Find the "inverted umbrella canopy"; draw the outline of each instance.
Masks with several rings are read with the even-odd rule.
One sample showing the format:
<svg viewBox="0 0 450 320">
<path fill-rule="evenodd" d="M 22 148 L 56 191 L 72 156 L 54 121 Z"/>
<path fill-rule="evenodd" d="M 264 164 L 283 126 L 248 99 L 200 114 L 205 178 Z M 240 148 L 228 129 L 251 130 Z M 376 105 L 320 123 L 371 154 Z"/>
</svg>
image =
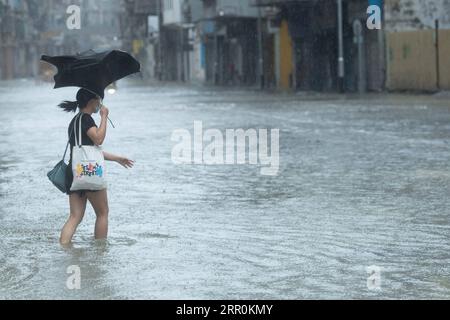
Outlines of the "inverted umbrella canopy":
<svg viewBox="0 0 450 320">
<path fill-rule="evenodd" d="M 58 71 L 54 77 L 55 83 L 54 88 L 69 87 L 73 86 L 87 89 L 103 97 L 103 93 L 106 87 L 112 83 L 125 77 L 140 71 L 140 63 L 128 53 L 118 50 L 114 50 L 102 52 L 97 52 L 91 50 L 72 56 L 52 56 L 43 55 L 40 59 L 57 67 Z"/>
</svg>

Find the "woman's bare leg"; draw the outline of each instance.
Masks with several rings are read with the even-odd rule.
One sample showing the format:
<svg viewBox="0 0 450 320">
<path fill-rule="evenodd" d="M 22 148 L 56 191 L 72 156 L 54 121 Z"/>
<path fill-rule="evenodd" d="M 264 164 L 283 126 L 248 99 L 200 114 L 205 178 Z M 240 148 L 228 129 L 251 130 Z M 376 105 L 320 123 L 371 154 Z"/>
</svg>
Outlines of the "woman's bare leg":
<svg viewBox="0 0 450 320">
<path fill-rule="evenodd" d="M 97 217 L 95 225 L 95 239 L 106 239 L 108 232 L 108 217 L 109 211 L 107 195 L 107 190 L 105 189 L 100 191 L 94 192 L 87 192 L 87 197 L 93 208 L 95 212 Z"/>
<path fill-rule="evenodd" d="M 70 211 L 70 215 L 61 232 L 60 241 L 61 244 L 66 245 L 70 243 L 75 232 L 78 226 L 82 220 L 84 216 L 86 207 L 87 199 L 86 195 L 80 197 L 79 194 L 74 193 L 69 195 Z"/>
</svg>

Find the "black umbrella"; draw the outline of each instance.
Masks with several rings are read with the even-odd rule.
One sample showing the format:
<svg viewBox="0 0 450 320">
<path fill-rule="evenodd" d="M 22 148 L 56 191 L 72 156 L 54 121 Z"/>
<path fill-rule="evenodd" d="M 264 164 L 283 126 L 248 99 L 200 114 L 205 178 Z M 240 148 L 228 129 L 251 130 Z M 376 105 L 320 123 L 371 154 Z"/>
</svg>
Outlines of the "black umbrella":
<svg viewBox="0 0 450 320">
<path fill-rule="evenodd" d="M 70 56 L 49 56 L 43 55 L 40 59 L 57 67 L 58 71 L 54 78 L 55 82 L 54 88 L 69 87 L 73 86 L 87 89 L 103 97 L 103 92 L 108 85 L 129 75 L 136 73 L 140 71 L 140 63 L 128 53 L 122 51 L 116 50 L 101 52 L 97 52 L 90 50 L 85 52 Z"/>
</svg>

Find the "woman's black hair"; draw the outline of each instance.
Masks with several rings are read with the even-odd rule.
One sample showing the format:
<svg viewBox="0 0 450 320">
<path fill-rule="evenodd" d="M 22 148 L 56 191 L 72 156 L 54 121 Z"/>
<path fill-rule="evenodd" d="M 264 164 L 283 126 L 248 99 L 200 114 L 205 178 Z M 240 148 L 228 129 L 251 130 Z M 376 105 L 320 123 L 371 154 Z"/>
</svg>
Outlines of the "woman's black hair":
<svg viewBox="0 0 450 320">
<path fill-rule="evenodd" d="M 84 109 L 89 101 L 92 99 L 95 99 L 99 97 L 94 93 L 86 89 L 82 88 L 77 93 L 76 97 L 76 101 L 64 101 L 57 106 L 61 108 L 65 111 L 68 112 L 76 112 L 77 108 Z"/>
</svg>

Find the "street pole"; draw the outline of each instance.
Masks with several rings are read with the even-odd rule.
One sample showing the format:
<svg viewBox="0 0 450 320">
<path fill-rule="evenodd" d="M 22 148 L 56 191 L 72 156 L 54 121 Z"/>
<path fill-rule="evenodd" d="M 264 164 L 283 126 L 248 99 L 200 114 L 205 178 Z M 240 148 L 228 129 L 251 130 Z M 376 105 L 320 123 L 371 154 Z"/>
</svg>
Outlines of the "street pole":
<svg viewBox="0 0 450 320">
<path fill-rule="evenodd" d="M 367 88 L 366 79 L 366 71 L 365 64 L 366 66 L 365 55 L 364 44 L 363 27 L 362 22 L 358 19 L 353 22 L 354 43 L 357 45 L 358 59 L 358 92 L 361 94 L 365 93 Z"/>
<path fill-rule="evenodd" d="M 190 37 L 191 33 L 190 28 L 187 28 L 185 32 L 186 36 L 185 34 L 187 40 L 186 43 L 187 48 L 186 49 L 186 67 L 187 81 L 190 82 L 191 82 L 191 76 L 192 78 L 191 69 L 191 39 Z"/>
<path fill-rule="evenodd" d="M 184 44 L 183 27 L 182 27 L 177 30 L 179 40 L 178 42 L 180 47 L 178 48 L 180 49 L 178 53 L 178 61 L 179 63 L 177 72 L 178 74 L 178 81 L 184 82 L 185 81 L 184 70 Z"/>
<path fill-rule="evenodd" d="M 219 80 L 218 71 L 218 53 L 219 55 L 218 48 L 218 42 L 217 25 L 217 21 L 215 21 L 214 38 L 214 63 L 213 70 L 214 80 L 214 85 L 218 85 Z"/>
<path fill-rule="evenodd" d="M 378 48 L 379 46 L 378 55 L 378 59 L 380 67 L 380 73 L 381 71 L 380 77 L 380 81 L 379 90 L 383 90 L 385 88 L 386 84 L 386 66 L 385 51 L 385 47 L 384 32 L 381 28 L 379 31 L 378 29 Z"/>
<path fill-rule="evenodd" d="M 258 71 L 259 75 L 260 89 L 264 89 L 265 85 L 264 68 L 263 45 L 263 34 L 261 9 L 262 8 L 258 7 L 258 20 L 257 24 L 258 32 Z"/>
<path fill-rule="evenodd" d="M 157 53 L 158 55 L 157 68 L 158 72 L 157 76 L 159 81 L 162 81 L 163 70 L 162 69 L 162 15 L 161 4 L 161 0 L 156 0 L 157 9 L 158 21 L 158 49 Z"/>
<path fill-rule="evenodd" d="M 436 72 L 437 90 L 440 90 L 440 52 L 439 31 L 440 27 L 439 24 L 439 20 L 436 19 L 435 22 L 435 40 L 436 60 Z"/>
<path fill-rule="evenodd" d="M 344 55 L 343 32 L 343 7 L 342 0 L 337 0 L 337 7 L 338 31 L 338 72 L 339 84 L 338 84 L 340 92 L 344 92 L 344 79 L 345 75 L 344 62 Z"/>
</svg>

